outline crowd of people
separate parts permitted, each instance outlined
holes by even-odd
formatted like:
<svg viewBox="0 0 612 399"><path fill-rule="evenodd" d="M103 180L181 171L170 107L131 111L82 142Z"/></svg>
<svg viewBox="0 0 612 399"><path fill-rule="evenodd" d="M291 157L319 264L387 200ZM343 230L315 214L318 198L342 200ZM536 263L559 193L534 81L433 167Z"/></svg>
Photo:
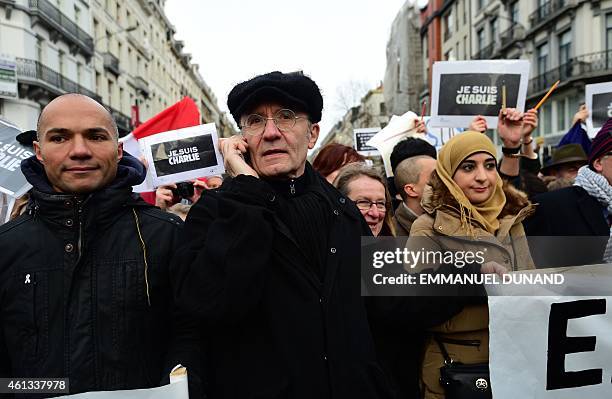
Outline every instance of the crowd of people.
<svg viewBox="0 0 612 399"><path fill-rule="evenodd" d="M501 109L496 132L502 143L502 157L486 134L486 120L477 115L466 131L449 139L439 151L419 136L425 125L418 124L415 135L398 142L389 158L394 177L388 178L352 148L338 144L322 147L311 166L306 157L319 138L323 99L316 82L301 73L270 72L236 85L229 94L228 107L242 133L219 142L228 177L215 176L166 186L142 197L131 190L145 179L146 166L121 148L114 119L102 105L81 94L65 94L50 102L41 113L36 132L29 132L35 155L21 163L22 172L33 187L10 222L0 228L0 378L70 378L70 393L154 387L166 383L170 370L179 363L188 368L190 398L458 398L445 383L445 364L485 365L480 371L488 376L489 344L487 300L478 286L473 294L456 297L362 297L361 237L401 237L409 249L415 241L433 251L460 251L487 248L485 260L461 269L490 275L542 267L611 263L610 216L612 206L612 119L591 142L581 126L589 112L582 106L570 131L543 165L532 134L539 124L537 110ZM593 238L579 250L571 246L529 247L528 236Z"/></svg>

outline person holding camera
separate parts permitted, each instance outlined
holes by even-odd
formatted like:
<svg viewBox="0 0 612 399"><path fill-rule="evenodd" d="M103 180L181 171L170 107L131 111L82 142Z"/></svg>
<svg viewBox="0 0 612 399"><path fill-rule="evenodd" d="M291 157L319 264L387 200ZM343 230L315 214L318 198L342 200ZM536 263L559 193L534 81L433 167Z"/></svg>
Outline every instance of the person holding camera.
<svg viewBox="0 0 612 399"><path fill-rule="evenodd" d="M186 182L179 182L158 187L155 193L155 206L156 206L163 210L168 209L174 205L180 203L190 205L198 201L204 190L211 190L219 188L224 180L219 176L211 176L207 178L200 178Z"/></svg>

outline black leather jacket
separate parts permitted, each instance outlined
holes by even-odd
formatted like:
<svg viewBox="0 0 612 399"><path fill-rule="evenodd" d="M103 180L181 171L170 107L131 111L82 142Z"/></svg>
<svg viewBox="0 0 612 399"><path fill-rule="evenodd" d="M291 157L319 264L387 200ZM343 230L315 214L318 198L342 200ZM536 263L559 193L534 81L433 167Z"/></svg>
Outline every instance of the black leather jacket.
<svg viewBox="0 0 612 399"><path fill-rule="evenodd" d="M172 361L168 359L173 301L169 263L178 243L177 237L182 224L179 219L147 204L131 191L131 186L143 178L144 169L135 158L126 155L120 163L116 179L109 187L84 197L53 193L41 164L32 157L21 164L23 172L34 187L27 213L0 228L0 376L70 378L70 393L99 390L131 389L158 386Z"/></svg>

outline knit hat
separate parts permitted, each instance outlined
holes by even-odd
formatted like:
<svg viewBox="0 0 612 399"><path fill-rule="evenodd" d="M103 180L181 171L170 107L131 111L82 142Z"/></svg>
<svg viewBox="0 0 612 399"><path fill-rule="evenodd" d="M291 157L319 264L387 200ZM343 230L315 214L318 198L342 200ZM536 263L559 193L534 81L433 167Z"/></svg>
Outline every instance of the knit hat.
<svg viewBox="0 0 612 399"><path fill-rule="evenodd" d="M589 166L593 171L593 164L595 160L604 155L608 152L612 150L612 118L607 120L595 137L592 142L591 152L588 160Z"/></svg>
<svg viewBox="0 0 612 399"><path fill-rule="evenodd" d="M321 120L323 101L320 91L316 83L301 72L283 73L277 71L257 76L234 87L229 94L227 102L229 110L237 124L240 125L240 119L243 114L250 112L262 103L275 102L294 111L299 111L307 113L311 122L316 123Z"/></svg>
<svg viewBox="0 0 612 399"><path fill-rule="evenodd" d="M396 168L403 160L417 156L426 155L436 159L437 157L437 153L435 147L425 140L415 137L409 137L396 144L390 156L390 162L393 172Z"/></svg>

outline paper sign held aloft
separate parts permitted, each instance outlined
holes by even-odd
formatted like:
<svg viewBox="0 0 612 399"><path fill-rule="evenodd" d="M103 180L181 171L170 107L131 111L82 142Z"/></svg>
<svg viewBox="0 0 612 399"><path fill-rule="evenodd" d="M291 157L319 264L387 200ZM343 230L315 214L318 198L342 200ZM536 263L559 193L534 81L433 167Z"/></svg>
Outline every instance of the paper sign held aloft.
<svg viewBox="0 0 612 399"><path fill-rule="evenodd" d="M377 148L384 161L385 172L387 177L392 177L393 173L390 162L390 156L396 144L403 139L412 136L424 138L424 134L416 132L416 125L420 116L410 111L400 116L394 115L386 126L382 129L365 144Z"/></svg>
<svg viewBox="0 0 612 399"><path fill-rule="evenodd" d="M496 128L499 111L504 105L510 108L516 108L524 112L526 98L530 64L528 60L483 60L479 61L448 61L436 62L433 67L432 76L432 97L431 112L432 116L431 127L451 127L464 128L468 127L474 117L478 115L485 117L489 128Z"/></svg>
<svg viewBox="0 0 612 399"><path fill-rule="evenodd" d="M225 170L222 157L218 148L218 138L215 125L211 123L157 134L143 138L139 142L148 164L148 172L155 187L167 184L195 179L201 177L223 174Z"/></svg>
<svg viewBox="0 0 612 399"><path fill-rule="evenodd" d="M588 85L585 86L585 98L586 106L589 112L589 117L586 122L589 137L593 138L605 123L608 119L612 118L612 82L601 83Z"/></svg>
<svg viewBox="0 0 612 399"><path fill-rule="evenodd" d="M32 187L27 181L20 168L20 162L34 155L33 149L21 144L16 140L16 136L22 132L19 129L12 125L0 121L0 192L4 193L14 198L18 198L24 194Z"/></svg>
<svg viewBox="0 0 612 399"><path fill-rule="evenodd" d="M360 154L364 156L375 156L379 155L378 149L368 146L367 142L381 130L378 126L375 128L366 128L354 129L354 149Z"/></svg>

